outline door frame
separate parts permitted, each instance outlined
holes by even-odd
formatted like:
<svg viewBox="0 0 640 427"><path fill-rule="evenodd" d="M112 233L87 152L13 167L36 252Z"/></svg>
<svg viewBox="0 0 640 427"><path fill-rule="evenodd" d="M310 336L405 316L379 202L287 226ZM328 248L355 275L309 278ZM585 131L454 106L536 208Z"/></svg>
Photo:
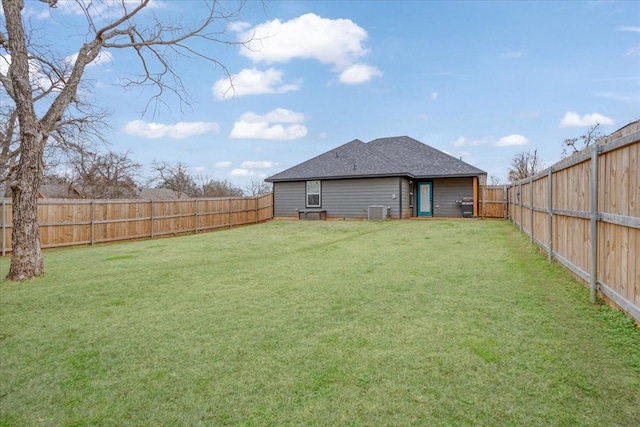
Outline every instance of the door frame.
<svg viewBox="0 0 640 427"><path fill-rule="evenodd" d="M417 183L417 192L416 190L417 195L416 212L418 217L433 217L433 181L422 181ZM430 211L426 212L421 212L421 202L422 186L429 184Z"/></svg>

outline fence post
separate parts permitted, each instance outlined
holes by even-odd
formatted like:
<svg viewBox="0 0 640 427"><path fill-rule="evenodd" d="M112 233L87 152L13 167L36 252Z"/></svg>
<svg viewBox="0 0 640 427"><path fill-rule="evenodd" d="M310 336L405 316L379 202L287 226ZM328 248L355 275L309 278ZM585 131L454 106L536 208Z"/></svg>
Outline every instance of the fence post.
<svg viewBox="0 0 640 427"><path fill-rule="evenodd" d="M255 223L258 224L259 222L259 208L258 210L259 202L259 196L257 196L254 198L255 206Z"/></svg>
<svg viewBox="0 0 640 427"><path fill-rule="evenodd" d="M150 200L150 236L153 240L154 236L154 205L153 200Z"/></svg>
<svg viewBox="0 0 640 427"><path fill-rule="evenodd" d="M509 186L505 185L506 203L506 208L505 215L506 213L506 218L512 221L513 224L512 210L511 203L512 199L513 185L509 185Z"/></svg>
<svg viewBox="0 0 640 427"><path fill-rule="evenodd" d="M503 215L504 213L504 218L502 219L508 219L509 217L509 205L508 190L507 185L503 186L503 196L504 208Z"/></svg>
<svg viewBox="0 0 640 427"><path fill-rule="evenodd" d="M3 200L2 203L2 256L6 256L6 201Z"/></svg>
<svg viewBox="0 0 640 427"><path fill-rule="evenodd" d="M533 181L533 177L530 177L529 180L530 203L530 211L529 215L530 223L530 242L533 243L534 241L534 229L533 225L534 221L534 200Z"/></svg>
<svg viewBox="0 0 640 427"><path fill-rule="evenodd" d="M91 233L90 244L94 246L95 234L95 203L93 200L90 202L91 216Z"/></svg>
<svg viewBox="0 0 640 427"><path fill-rule="evenodd" d="M519 185L518 196L520 209L519 220L519 224L520 232L524 231L523 230L523 208L522 197L523 199L522 190L522 183L520 180Z"/></svg>
<svg viewBox="0 0 640 427"><path fill-rule="evenodd" d="M231 205L231 197L229 197L228 206L228 218L229 228L233 227L232 226L232 215L231 210L232 212Z"/></svg>
<svg viewBox="0 0 640 427"><path fill-rule="evenodd" d="M197 235L198 229L198 199L194 199L195 205L194 209L195 211L194 216L195 214L195 232Z"/></svg>
<svg viewBox="0 0 640 427"><path fill-rule="evenodd" d="M597 233L598 211L598 155L600 150L600 146L596 145L592 148L591 165L591 182L590 188L591 192L590 231L591 244L590 253L590 300L592 303L596 303L597 290Z"/></svg>
<svg viewBox="0 0 640 427"><path fill-rule="evenodd" d="M548 261L551 263L553 259L553 226L552 222L553 214L553 210L552 206L553 200L552 191L553 193L552 178L553 174L550 166L548 173L548 232L549 236L548 245Z"/></svg>

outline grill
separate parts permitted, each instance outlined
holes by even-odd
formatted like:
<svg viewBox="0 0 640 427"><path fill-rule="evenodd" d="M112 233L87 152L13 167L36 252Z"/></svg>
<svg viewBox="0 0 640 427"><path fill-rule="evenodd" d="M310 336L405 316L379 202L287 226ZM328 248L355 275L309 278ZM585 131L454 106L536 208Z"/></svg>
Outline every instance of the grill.
<svg viewBox="0 0 640 427"><path fill-rule="evenodd" d="M466 218L468 218L473 216L473 208L474 204L473 197L463 197L461 202L462 212L462 216Z"/></svg>

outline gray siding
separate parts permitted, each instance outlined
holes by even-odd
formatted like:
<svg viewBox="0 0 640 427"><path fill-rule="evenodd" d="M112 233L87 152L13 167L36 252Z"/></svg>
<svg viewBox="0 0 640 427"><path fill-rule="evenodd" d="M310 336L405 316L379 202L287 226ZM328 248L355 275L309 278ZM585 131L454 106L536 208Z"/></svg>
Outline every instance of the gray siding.
<svg viewBox="0 0 640 427"><path fill-rule="evenodd" d="M433 195L434 217L462 217L462 211L460 205L456 204L456 200L460 200L464 197L473 197L473 178L450 178L448 179L436 179L432 180L433 184Z"/></svg>
<svg viewBox="0 0 640 427"><path fill-rule="evenodd" d="M278 182L274 183L274 217L298 217L298 209L305 209L306 186L306 182L302 181L303 182Z"/></svg>
<svg viewBox="0 0 640 427"><path fill-rule="evenodd" d="M407 218L415 216L415 193L418 182L414 182L413 204L409 195L410 188L408 179L395 177L385 178L322 180L321 209L327 211L327 218L367 218L367 208L371 205L382 205L391 207L391 217L397 219L400 214L400 202L402 202L402 217ZM473 195L473 178L450 178L446 179L433 179L433 217L462 217L461 207L456 201ZM274 217L298 217L298 210L306 209L305 203L306 193L306 182L274 182Z"/></svg>
<svg viewBox="0 0 640 427"><path fill-rule="evenodd" d="M391 218L399 218L400 187L398 176L388 178L351 179L339 180L330 180L322 181L322 209L327 210L327 217L340 218L367 218L368 206L375 205L391 206Z"/></svg>

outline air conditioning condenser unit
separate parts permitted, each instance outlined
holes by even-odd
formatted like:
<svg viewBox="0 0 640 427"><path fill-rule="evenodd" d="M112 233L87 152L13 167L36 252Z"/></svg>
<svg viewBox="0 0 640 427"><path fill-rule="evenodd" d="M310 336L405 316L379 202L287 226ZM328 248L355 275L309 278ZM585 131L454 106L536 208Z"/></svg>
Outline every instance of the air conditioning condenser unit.
<svg viewBox="0 0 640 427"><path fill-rule="evenodd" d="M368 220L371 221L383 221L386 219L387 213L387 208L386 206L378 205L373 205L368 207Z"/></svg>

